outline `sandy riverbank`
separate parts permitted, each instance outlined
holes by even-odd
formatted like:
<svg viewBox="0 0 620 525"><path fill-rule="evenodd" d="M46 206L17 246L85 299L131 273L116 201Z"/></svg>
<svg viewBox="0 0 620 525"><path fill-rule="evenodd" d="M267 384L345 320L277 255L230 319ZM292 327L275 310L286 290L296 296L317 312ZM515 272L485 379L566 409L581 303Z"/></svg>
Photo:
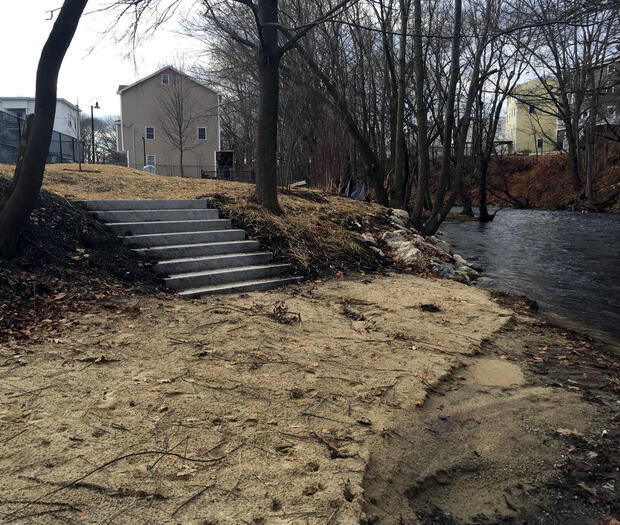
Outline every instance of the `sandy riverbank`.
<svg viewBox="0 0 620 525"><path fill-rule="evenodd" d="M4 519L42 523L62 521L94 523L342 523L465 523L478 514L490 520L532 515L545 504L555 523L594 523L617 510L603 471L617 459L607 448L619 436L613 417L618 367L588 343L499 304L486 292L451 281L401 274L358 276L311 283L272 292L187 301L162 295L130 298L106 297L81 314L66 314L61 332L29 341L11 341L2 346L0 425L0 497ZM589 476L569 480L573 520L560 521L562 508L550 504L553 483L563 484L567 466L575 459L592 463Z"/></svg>

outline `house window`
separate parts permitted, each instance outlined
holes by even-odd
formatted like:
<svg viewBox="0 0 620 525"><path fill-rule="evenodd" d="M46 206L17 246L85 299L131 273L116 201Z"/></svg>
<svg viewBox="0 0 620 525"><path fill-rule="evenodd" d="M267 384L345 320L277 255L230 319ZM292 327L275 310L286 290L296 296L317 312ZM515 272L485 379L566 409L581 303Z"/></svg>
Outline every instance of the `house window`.
<svg viewBox="0 0 620 525"><path fill-rule="evenodd" d="M161 77L161 81L162 85L168 85L169 83L169 74L162 74Z"/></svg>
<svg viewBox="0 0 620 525"><path fill-rule="evenodd" d="M538 138L536 142L536 147L541 150L543 149L544 141L542 138Z"/></svg>
<svg viewBox="0 0 620 525"><path fill-rule="evenodd" d="M528 108L528 113L532 114L536 113L536 109L533 105L529 105Z"/></svg>
<svg viewBox="0 0 620 525"><path fill-rule="evenodd" d="M156 155L146 155L146 165L149 165L156 166Z"/></svg>
<svg viewBox="0 0 620 525"><path fill-rule="evenodd" d="M207 134L206 127L198 127L197 130L197 136L198 140L206 140L207 136Z"/></svg>
<svg viewBox="0 0 620 525"><path fill-rule="evenodd" d="M615 65L613 64L609 64L607 70L609 74L613 74L615 71Z"/></svg>
<svg viewBox="0 0 620 525"><path fill-rule="evenodd" d="M147 126L145 129L145 138L148 140L155 140L155 132L154 127L150 126Z"/></svg>
<svg viewBox="0 0 620 525"><path fill-rule="evenodd" d="M608 117L615 117L616 109L614 105L610 105L608 106L607 107L607 113Z"/></svg>

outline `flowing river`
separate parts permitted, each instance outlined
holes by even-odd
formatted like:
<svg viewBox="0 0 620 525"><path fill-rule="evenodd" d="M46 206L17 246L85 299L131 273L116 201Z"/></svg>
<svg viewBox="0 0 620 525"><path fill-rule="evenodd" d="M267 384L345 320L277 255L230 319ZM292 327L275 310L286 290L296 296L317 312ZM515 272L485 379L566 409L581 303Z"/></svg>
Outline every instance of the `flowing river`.
<svg viewBox="0 0 620 525"><path fill-rule="evenodd" d="M524 295L537 301L542 312L574 328L608 340L620 342L620 215L531 210L502 209L497 214L494 221L484 224L474 221L445 223L441 226L442 238L453 245L454 251L470 261L478 262L484 267L483 278L477 286Z"/></svg>

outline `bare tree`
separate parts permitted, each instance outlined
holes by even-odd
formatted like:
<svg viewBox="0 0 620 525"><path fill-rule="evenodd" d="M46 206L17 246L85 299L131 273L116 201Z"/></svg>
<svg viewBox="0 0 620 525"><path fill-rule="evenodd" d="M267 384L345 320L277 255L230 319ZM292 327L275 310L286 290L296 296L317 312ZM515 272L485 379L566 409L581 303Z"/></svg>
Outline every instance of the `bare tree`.
<svg viewBox="0 0 620 525"><path fill-rule="evenodd" d="M395 208L404 208L407 196L405 194L405 184L404 165L406 144L404 138L404 130L407 64L406 63L406 45L408 22L409 22L410 0L399 0L401 20L401 29L399 37L397 96L397 105L396 126L394 140L394 161L390 193L390 205ZM416 102L420 103L419 98Z"/></svg>
<svg viewBox="0 0 620 525"><path fill-rule="evenodd" d="M174 72L169 77L169 84L162 90L158 97L159 112L157 118L157 123L160 128L165 140L171 145L179 157L180 176L184 178L184 153L194 148L197 144L196 129L197 119L205 116L199 113L193 103L194 99L193 93L195 89L199 87L195 82L185 76Z"/></svg>
<svg viewBox="0 0 620 525"><path fill-rule="evenodd" d="M342 11L358 0L342 0L312 20L302 23L297 28L289 27L280 19L282 15L277 0L231 0L227 2L215 2L211 0L202 0L208 15L218 30L229 37L255 50L259 86L257 150L257 167L255 199L267 209L273 212L280 212L277 196L277 140L280 85L280 66L283 56L294 47L309 31L329 18ZM254 36L249 34L233 23L241 18L234 8L235 3L248 9L254 21Z"/></svg>
<svg viewBox="0 0 620 525"><path fill-rule="evenodd" d="M18 160L11 185L0 209L0 256L10 256L15 252L19 236L31 212L36 204L42 183L46 160L51 140L56 106L58 73L67 50L72 40L86 4L88 0L65 0L42 51L37 69L34 116L27 119Z"/></svg>
<svg viewBox="0 0 620 525"><path fill-rule="evenodd" d="M580 166L581 145L584 141L589 152L586 159L586 200L592 201L591 166L588 160L595 157L590 154L595 145L593 129L585 130L591 124L596 125L596 115L592 118L584 118L584 114L600 113L596 103L605 87L601 81L605 63L616 50L620 21L618 9L613 2L584 2L580 0L525 0L524 4L536 24L536 35L528 49L530 63L546 92L548 100L553 103L564 129L569 158L571 181L575 190L579 191L583 187ZM557 13L563 10L570 14L570 19L559 21Z"/></svg>

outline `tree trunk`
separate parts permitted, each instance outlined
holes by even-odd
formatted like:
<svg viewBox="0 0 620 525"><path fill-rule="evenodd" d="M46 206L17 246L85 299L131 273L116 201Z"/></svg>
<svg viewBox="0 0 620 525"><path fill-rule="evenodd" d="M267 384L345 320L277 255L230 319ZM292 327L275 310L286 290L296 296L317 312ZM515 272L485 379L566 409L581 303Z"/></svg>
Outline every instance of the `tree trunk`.
<svg viewBox="0 0 620 525"><path fill-rule="evenodd" d="M594 130L595 114L594 109L590 109L591 113L588 118L586 133L586 177L585 192L586 206L589 210L594 209L592 182L592 174L594 159Z"/></svg>
<svg viewBox="0 0 620 525"><path fill-rule="evenodd" d="M568 144L569 162L572 186L574 190L577 191L581 188L581 182L579 174L578 149L579 149L578 140L578 130L575 134L575 129L570 119L566 119L565 124L566 136Z"/></svg>
<svg viewBox="0 0 620 525"><path fill-rule="evenodd" d="M259 101L257 149L257 166L255 196L256 201L271 212L281 213L277 197L277 138L279 95L279 75L280 53L277 40L277 30L275 25L265 25L260 28L262 38L258 53ZM259 0L259 14L263 24L277 24L278 0Z"/></svg>
<svg viewBox="0 0 620 525"><path fill-rule="evenodd" d="M421 10L421 0L414 0L414 57L415 81L417 136L417 153L418 181L413 209L410 217L413 223L419 228L422 221L422 214L427 194L429 190L428 183L430 169L429 164L429 150L426 101L424 97L424 67L422 43L421 28L422 15Z"/></svg>
<svg viewBox="0 0 620 525"><path fill-rule="evenodd" d="M469 184L466 186L464 182L461 187L460 195L463 209L461 214L467 215L474 218L474 214L472 206L472 200L470 194L470 189ZM465 179L465 177L462 178Z"/></svg>
<svg viewBox="0 0 620 525"><path fill-rule="evenodd" d="M42 183L45 166L51 140L56 107L57 87L58 74L64 57L73 37L87 0L65 0L42 51L38 65L36 78L35 111L28 138L22 151L22 162L17 165L12 183L0 214L0 255L6 257L15 253L19 236L31 212L35 207Z"/></svg>
<svg viewBox="0 0 620 525"><path fill-rule="evenodd" d="M394 150L394 164L392 181L389 198L391 207L401 209L405 208L405 199L404 188L405 184L404 173L404 149L406 146L404 139L404 117L405 95L405 83L406 63L405 59L407 26L408 18L408 6L406 0L400 0L401 20L401 32L399 46L398 69L397 98L397 109L396 128Z"/></svg>
<svg viewBox="0 0 620 525"><path fill-rule="evenodd" d="M490 222L492 219L488 212L487 203L487 186L488 166L488 162L486 162L481 164L480 171L479 200L479 222Z"/></svg>
<svg viewBox="0 0 620 525"><path fill-rule="evenodd" d="M442 221L441 212L450 180L452 143L455 115L456 93L459 74L459 64L462 18L462 0L455 0L454 19L454 27L451 50L451 59L448 94L446 99L445 118L443 133L442 164L438 186L431 214L423 226L423 232L427 235L433 235Z"/></svg>
<svg viewBox="0 0 620 525"><path fill-rule="evenodd" d="M474 99L479 89L480 77L480 63L483 52L486 46L491 14L491 0L487 0L484 26L473 61L470 84L468 90L464 109L456 140L456 162L454 170L454 181L453 190L445 204L444 199L450 180L450 136L447 132L448 128L454 129L454 118L453 114L456 92L456 85L452 85L453 79L452 74L458 75L458 64L452 63L451 70L449 98L447 102L446 125L444 132L444 140L448 141L447 148L445 141L443 146L444 156L442 160L442 171L438 190L431 214L423 226L422 231L425 235L434 235L454 204L463 184L464 159L466 139L471 116L471 111ZM461 0L455 0L455 24L452 53L452 60L458 60L460 44L461 22Z"/></svg>
<svg viewBox="0 0 620 525"><path fill-rule="evenodd" d="M366 176L369 187L372 187L375 193L375 198L378 203L385 206L388 206L388 195L384 185L384 173L383 168L379 159L369 143L365 138L359 126L350 111L346 98L338 89L336 85L330 77L323 72L319 66L308 54L301 45L297 47L300 55L311 69L321 81L329 96L326 101L340 114L349 133L358 147L360 155L366 167Z"/></svg>
<svg viewBox="0 0 620 525"><path fill-rule="evenodd" d="M184 176L184 172L183 153L183 149L180 149L179 153L180 167L180 174L183 179Z"/></svg>

